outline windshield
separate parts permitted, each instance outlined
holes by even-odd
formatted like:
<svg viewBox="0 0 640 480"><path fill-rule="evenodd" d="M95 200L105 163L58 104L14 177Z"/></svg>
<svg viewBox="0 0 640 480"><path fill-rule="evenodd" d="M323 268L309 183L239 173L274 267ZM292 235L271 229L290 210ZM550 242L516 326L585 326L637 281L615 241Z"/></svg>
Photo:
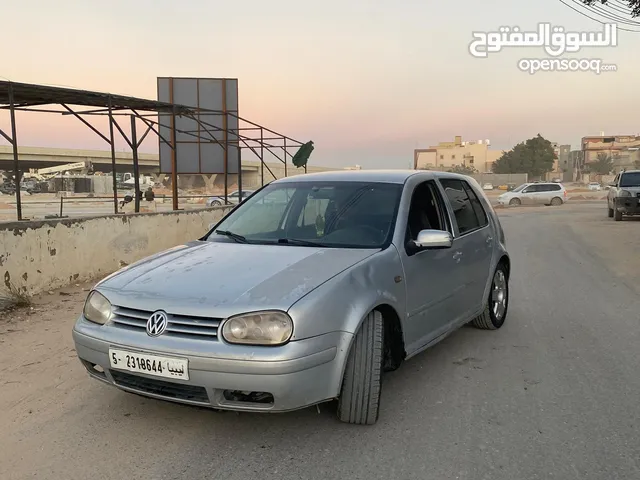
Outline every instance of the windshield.
<svg viewBox="0 0 640 480"><path fill-rule="evenodd" d="M634 172L630 173L624 173L620 180L620 187L636 187L636 186L640 187L640 172Z"/></svg>
<svg viewBox="0 0 640 480"><path fill-rule="evenodd" d="M324 247L359 248L380 248L390 241L393 232L402 185L398 184L351 182L297 182L270 185L252 196L218 225L208 239L212 240L227 237L229 232L244 239L248 243L273 244L279 243L304 244L300 241ZM225 235L214 232L225 232Z"/></svg>
<svg viewBox="0 0 640 480"><path fill-rule="evenodd" d="M519 186L512 191L514 192L519 192L523 190L527 185L528 184L523 184Z"/></svg>

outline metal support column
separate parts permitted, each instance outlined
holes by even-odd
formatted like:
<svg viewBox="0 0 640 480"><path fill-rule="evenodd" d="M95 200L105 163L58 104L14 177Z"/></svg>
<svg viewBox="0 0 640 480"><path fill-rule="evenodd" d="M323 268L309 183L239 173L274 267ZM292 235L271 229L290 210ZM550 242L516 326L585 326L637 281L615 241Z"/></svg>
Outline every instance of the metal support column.
<svg viewBox="0 0 640 480"><path fill-rule="evenodd" d="M237 154L238 176L238 185L239 197L239 201L243 200L242 174L241 154L241 150L238 142L237 150Z"/></svg>
<svg viewBox="0 0 640 480"><path fill-rule="evenodd" d="M178 185L177 162L177 155L176 148L177 144L176 137L176 131L175 127L176 123L176 119L175 108L172 114L171 129L171 162L172 170L171 174L172 182L172 190L173 210L175 211L179 210L178 197Z"/></svg>
<svg viewBox="0 0 640 480"><path fill-rule="evenodd" d="M131 115L131 141L133 162L134 178L135 200L134 198L135 206L135 212L138 213L140 212L140 195L139 170L138 149L138 145L136 127L136 119L134 115Z"/></svg>
<svg viewBox="0 0 640 480"><path fill-rule="evenodd" d="M287 148L286 137L284 137L283 140L284 144L283 142L284 157L283 155L284 161L284 176L286 179L287 175Z"/></svg>
<svg viewBox="0 0 640 480"><path fill-rule="evenodd" d="M9 83L8 90L10 109L10 115L12 143L13 150L14 170L14 174L16 194L16 203L17 217L18 221L22 221L22 214L21 193L20 189L21 181L21 176L19 168L18 143L17 142L16 125L14 99L13 86Z"/></svg>
<svg viewBox="0 0 640 480"><path fill-rule="evenodd" d="M116 166L116 157L114 135L113 123L114 121L112 111L112 103L111 96L109 96L108 105L109 128L109 132L110 136L109 139L111 151L112 177L113 191L114 209L114 213L118 215L118 200L117 189Z"/></svg>
<svg viewBox="0 0 640 480"><path fill-rule="evenodd" d="M228 203L228 168L229 164L228 149L228 130L227 132L228 124L227 104L226 99L226 80L223 80L222 85L222 94L223 124L223 146L224 150L223 154L224 168L224 181L225 185L224 196L225 205L229 204Z"/></svg>
<svg viewBox="0 0 640 480"><path fill-rule="evenodd" d="M264 186L264 140L263 129L261 126L260 131L260 150L261 172L261 185Z"/></svg>

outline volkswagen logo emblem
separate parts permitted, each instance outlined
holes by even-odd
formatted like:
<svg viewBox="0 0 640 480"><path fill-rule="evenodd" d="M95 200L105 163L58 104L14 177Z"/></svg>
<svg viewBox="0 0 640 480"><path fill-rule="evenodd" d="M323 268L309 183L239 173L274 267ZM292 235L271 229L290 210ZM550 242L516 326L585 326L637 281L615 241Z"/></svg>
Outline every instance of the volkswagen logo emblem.
<svg viewBox="0 0 640 480"><path fill-rule="evenodd" d="M147 321L146 326L146 331L149 336L155 337L160 335L165 332L168 322L168 318L166 313L162 311L156 311L151 315Z"/></svg>

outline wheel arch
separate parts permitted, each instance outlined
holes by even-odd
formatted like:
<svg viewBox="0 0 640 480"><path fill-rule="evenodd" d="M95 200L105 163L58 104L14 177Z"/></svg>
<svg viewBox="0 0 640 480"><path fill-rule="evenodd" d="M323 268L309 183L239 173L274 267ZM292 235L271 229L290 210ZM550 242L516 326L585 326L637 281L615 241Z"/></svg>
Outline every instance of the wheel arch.
<svg viewBox="0 0 640 480"><path fill-rule="evenodd" d="M356 335L360 330L364 321L372 312L377 311L382 315L384 327L384 336L383 340L384 348L384 353L383 368L388 371L397 369L406 357L404 338L404 333L401 320L396 308L387 303L378 303L367 310L361 317L359 322L354 330L353 336L350 340L340 376L341 382L344 377L346 366L346 361L355 342Z"/></svg>

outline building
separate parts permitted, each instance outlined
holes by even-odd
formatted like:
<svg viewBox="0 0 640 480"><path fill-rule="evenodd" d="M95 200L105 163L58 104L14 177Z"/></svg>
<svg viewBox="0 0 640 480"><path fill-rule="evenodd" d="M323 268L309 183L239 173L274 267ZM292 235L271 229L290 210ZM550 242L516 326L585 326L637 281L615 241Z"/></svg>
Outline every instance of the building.
<svg viewBox="0 0 640 480"><path fill-rule="evenodd" d="M552 171L547 174L547 177L561 178L563 182L572 181L573 169L570 158L571 146L569 145L561 145L557 143L552 143L554 150L555 158ZM551 181L551 178L546 179Z"/></svg>
<svg viewBox="0 0 640 480"><path fill-rule="evenodd" d="M571 176L568 180L563 178L563 181L578 181L580 173L583 169L584 164L583 159L583 152L580 150L572 150L569 154L569 159Z"/></svg>
<svg viewBox="0 0 640 480"><path fill-rule="evenodd" d="M437 146L432 146L426 149L418 149L414 150L414 169L441 170L446 170L458 165L466 166L475 168L480 173L486 173L491 172L493 163L502 155L502 151L490 149L490 140L466 141L462 141L462 136L456 136L453 142L440 142Z"/></svg>
<svg viewBox="0 0 640 480"><path fill-rule="evenodd" d="M640 135L615 135L605 136L602 131L600 136L590 136L582 138L581 147L585 165L597 160L599 154L603 153L611 157L613 161L613 170L616 173L624 169L640 168Z"/></svg>

